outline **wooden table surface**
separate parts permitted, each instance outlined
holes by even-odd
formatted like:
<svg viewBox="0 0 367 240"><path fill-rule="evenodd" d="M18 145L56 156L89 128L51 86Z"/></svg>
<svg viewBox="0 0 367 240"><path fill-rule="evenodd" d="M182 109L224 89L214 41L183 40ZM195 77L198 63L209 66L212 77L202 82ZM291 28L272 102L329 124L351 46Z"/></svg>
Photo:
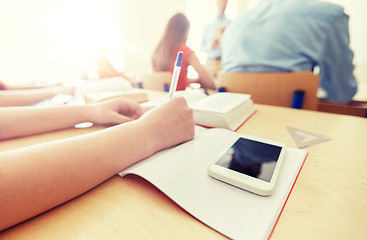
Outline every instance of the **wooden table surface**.
<svg viewBox="0 0 367 240"><path fill-rule="evenodd" d="M238 132L280 141L291 147L297 147L286 127L289 126L330 137L331 140L305 148L309 154L293 190L272 235L271 239L366 239L367 232L367 119L363 118L256 104L257 112L240 128ZM25 222L1 232L0 239L225 239L225 237L208 227L191 216L148 182L136 176L127 176L123 178L114 176L90 191L66 203ZM8 150L52 140L83 134L101 129L103 127L92 127L84 129L71 129L0 142L0 151Z"/></svg>

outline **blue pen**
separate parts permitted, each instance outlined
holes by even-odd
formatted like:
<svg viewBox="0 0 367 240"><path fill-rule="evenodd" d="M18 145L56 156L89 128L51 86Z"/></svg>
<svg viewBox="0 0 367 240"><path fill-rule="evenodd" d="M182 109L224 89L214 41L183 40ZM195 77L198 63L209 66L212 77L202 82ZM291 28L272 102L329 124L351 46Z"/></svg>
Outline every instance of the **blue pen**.
<svg viewBox="0 0 367 240"><path fill-rule="evenodd" d="M183 52L181 51L179 51L177 55L174 68L171 82L169 92L169 99L171 99L172 98L174 93L176 90L179 76L181 68L182 58Z"/></svg>

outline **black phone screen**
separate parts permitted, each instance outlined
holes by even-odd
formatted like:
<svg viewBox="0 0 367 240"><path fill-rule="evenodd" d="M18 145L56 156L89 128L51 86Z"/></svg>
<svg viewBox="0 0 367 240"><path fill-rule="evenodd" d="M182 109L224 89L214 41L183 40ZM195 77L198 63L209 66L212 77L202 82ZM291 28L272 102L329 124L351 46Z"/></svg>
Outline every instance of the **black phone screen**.
<svg viewBox="0 0 367 240"><path fill-rule="evenodd" d="M278 159L282 149L282 147L269 144L257 141L244 138L240 138L214 163L221 166L252 177L260 179L265 181L270 182Z"/></svg>

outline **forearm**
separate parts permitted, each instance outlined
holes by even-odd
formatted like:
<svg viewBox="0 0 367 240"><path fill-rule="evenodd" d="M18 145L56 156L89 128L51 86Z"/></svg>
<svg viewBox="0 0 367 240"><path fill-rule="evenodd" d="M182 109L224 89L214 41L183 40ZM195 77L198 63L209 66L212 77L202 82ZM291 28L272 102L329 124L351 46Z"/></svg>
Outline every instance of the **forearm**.
<svg viewBox="0 0 367 240"><path fill-rule="evenodd" d="M0 190L1 194L0 203L0 230L43 212L85 192L132 164L151 155L157 148L153 146L155 138L143 127L139 121L120 125L101 131L72 138L12 151L0 153ZM144 146L140 146L143 141Z"/></svg>
<svg viewBox="0 0 367 240"><path fill-rule="evenodd" d="M50 108L22 107L12 107L0 108L0 140L6 139L38 133L52 131L71 127L79 123L89 121L87 105L81 106L62 106Z"/></svg>
<svg viewBox="0 0 367 240"><path fill-rule="evenodd" d="M41 89L30 89L28 90L7 90L0 92L0 106L24 106L31 105L46 99L49 99L55 96L55 93Z"/></svg>
<svg viewBox="0 0 367 240"><path fill-rule="evenodd" d="M213 78L211 77L209 73L205 68L199 61L195 54L193 52L189 57L189 64L192 65L196 72L198 73L200 81L199 79L200 84L201 82L202 88L215 89L216 89L215 83Z"/></svg>
<svg viewBox="0 0 367 240"><path fill-rule="evenodd" d="M357 82L353 74L354 70L354 66L353 62L354 54L349 45L349 41L348 16L343 13L341 13L338 19L334 21L333 25L325 41L322 45L325 46L321 53L322 59L319 64L320 66L320 75L321 79L320 86L327 92L327 100L331 102L346 103L351 100L357 91Z"/></svg>
<svg viewBox="0 0 367 240"><path fill-rule="evenodd" d="M47 99L50 99L59 94L73 94L74 88L67 88L60 86L56 86L54 87L49 87L33 89L17 89L0 91L0 106L25 106L34 104Z"/></svg>
<svg viewBox="0 0 367 240"><path fill-rule="evenodd" d="M199 77L198 81L201 85L202 88L213 89L214 89L215 91L216 87L214 80L209 73L205 68L204 66L200 65L195 68L195 69L198 73Z"/></svg>
<svg viewBox="0 0 367 240"><path fill-rule="evenodd" d="M203 88L211 89L215 90L216 88L216 87L215 83L213 79L207 71L206 70L200 73L202 74L199 74L200 80L199 78L199 83L201 84Z"/></svg>

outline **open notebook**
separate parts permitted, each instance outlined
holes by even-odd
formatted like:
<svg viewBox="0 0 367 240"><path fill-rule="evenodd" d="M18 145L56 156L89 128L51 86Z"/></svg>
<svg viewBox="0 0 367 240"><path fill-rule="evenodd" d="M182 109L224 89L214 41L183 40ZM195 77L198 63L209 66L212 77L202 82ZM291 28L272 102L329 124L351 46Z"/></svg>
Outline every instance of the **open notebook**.
<svg viewBox="0 0 367 240"><path fill-rule="evenodd" d="M215 128L205 129L197 126L194 140L184 143L172 148L161 151L146 159L132 166L120 173L122 177L127 174L135 174L144 178L154 185L194 217L215 230L232 239L265 239L269 237L282 210L307 154L306 150L288 148L285 156L285 160L280 173L279 180L272 195L268 197L262 197L211 178L207 172L208 166L217 159L219 155L235 141L239 138L240 134L224 129Z"/></svg>

